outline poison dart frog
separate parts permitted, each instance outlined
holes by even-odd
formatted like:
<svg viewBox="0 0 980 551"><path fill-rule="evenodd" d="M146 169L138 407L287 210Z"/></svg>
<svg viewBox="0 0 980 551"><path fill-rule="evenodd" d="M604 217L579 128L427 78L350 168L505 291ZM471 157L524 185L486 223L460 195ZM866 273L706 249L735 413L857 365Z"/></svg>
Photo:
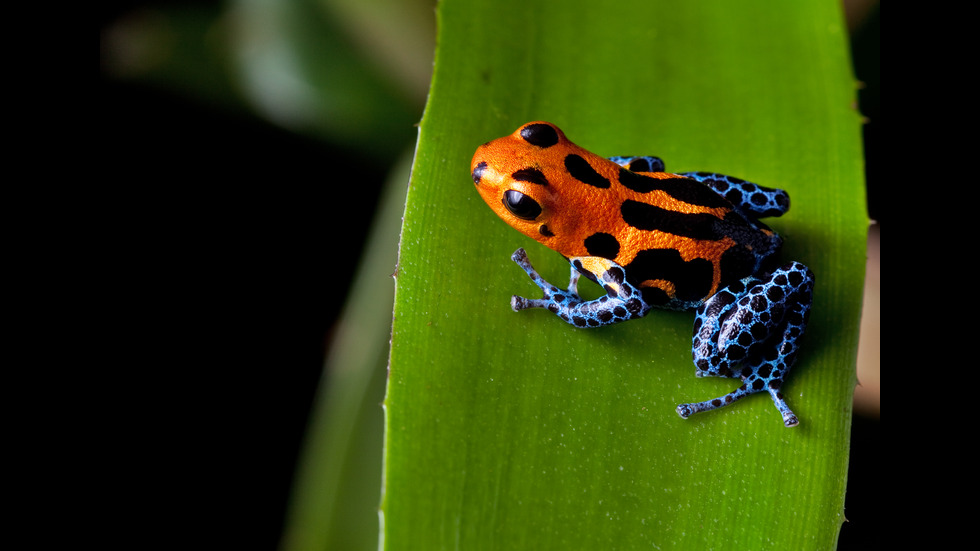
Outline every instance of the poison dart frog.
<svg viewBox="0 0 980 551"><path fill-rule="evenodd" d="M739 378L742 386L720 398L677 406L681 418L722 407L753 393L768 391L788 428L799 424L779 389L795 362L813 298L814 273L797 261L779 266L775 260L783 240L758 218L783 215L789 208L789 194L729 176L706 172L668 173L662 160L651 156L602 158L570 142L559 128L548 122L529 122L508 135L479 146L472 160L471 171L476 188L491 209L512 227L563 255L571 264L570 284L564 290L544 280L534 269L522 247L511 256L543 292L541 300L512 296L511 305L515 311L544 307L575 327L592 328L642 317L653 307L696 311L692 346L696 375ZM606 295L593 300L584 300L577 292L580 274L604 287Z"/></svg>

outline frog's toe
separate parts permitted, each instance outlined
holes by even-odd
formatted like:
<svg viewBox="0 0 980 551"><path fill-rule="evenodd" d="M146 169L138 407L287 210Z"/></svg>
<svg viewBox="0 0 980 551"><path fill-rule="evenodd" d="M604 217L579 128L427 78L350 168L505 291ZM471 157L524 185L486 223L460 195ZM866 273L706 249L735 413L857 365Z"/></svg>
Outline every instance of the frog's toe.
<svg viewBox="0 0 980 551"><path fill-rule="evenodd" d="M539 307L546 307L549 302L541 299L530 299L520 296L513 295L511 299L511 306L514 311L517 312L527 309Z"/></svg>
<svg viewBox="0 0 980 551"><path fill-rule="evenodd" d="M523 267L525 264L529 265L529 261L525 249L519 248L511 255L511 260Z"/></svg>
<svg viewBox="0 0 980 551"><path fill-rule="evenodd" d="M687 403L678 405L676 410L679 416L686 419L695 414L720 408L730 404L738 400L747 395L744 385L730 394L721 397L696 403Z"/></svg>
<svg viewBox="0 0 980 551"><path fill-rule="evenodd" d="M773 380L768 383L767 388L776 408L778 409L782 416L785 427L794 427L799 425L799 421L797 417L789 407L780 391L782 380Z"/></svg>
<svg viewBox="0 0 980 551"><path fill-rule="evenodd" d="M694 404L681 404L677 406L676 411L681 418L686 419L695 413L696 413L692 406Z"/></svg>

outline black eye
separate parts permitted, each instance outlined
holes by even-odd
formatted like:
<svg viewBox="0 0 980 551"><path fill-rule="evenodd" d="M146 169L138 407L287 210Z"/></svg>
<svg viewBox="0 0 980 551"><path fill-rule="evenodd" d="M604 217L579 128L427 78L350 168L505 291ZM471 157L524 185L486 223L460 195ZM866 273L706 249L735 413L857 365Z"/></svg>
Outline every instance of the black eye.
<svg viewBox="0 0 980 551"><path fill-rule="evenodd" d="M502 202L509 211L517 217L526 220L534 220L541 214L542 210L539 204L533 199L515 190L509 190L504 193Z"/></svg>

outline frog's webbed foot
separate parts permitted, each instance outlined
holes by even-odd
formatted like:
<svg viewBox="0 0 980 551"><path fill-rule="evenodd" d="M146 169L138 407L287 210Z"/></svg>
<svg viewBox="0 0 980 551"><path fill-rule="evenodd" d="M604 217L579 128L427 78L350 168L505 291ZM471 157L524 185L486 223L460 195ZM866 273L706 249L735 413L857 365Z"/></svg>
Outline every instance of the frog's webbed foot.
<svg viewBox="0 0 980 551"><path fill-rule="evenodd" d="M581 300L577 293L577 285L578 277L570 278L569 288L565 290L560 289L546 281L533 267L530 263L525 250L521 247L512 254L511 259L520 266L543 292L543 299L529 299L521 296L513 295L511 301L511 307L515 312L532 308L544 308L556 313L563 305L576 300Z"/></svg>
<svg viewBox="0 0 980 551"><path fill-rule="evenodd" d="M744 382L738 389L722 397L697 403L679 405L677 412L685 419L692 414L725 406L750 394L766 391L770 394L787 427L797 426L798 420L786 403L780 391L784 379L796 361L800 340L807 324L814 279L812 272L803 264L792 262L775 271L765 281L748 278L715 294L698 309L692 346L697 377L712 376L739 378Z"/></svg>
<svg viewBox="0 0 980 551"><path fill-rule="evenodd" d="M512 260L520 266L543 292L542 299L530 299L514 295L511 300L511 306L515 312L531 308L543 308L549 310L568 323L577 327L597 327L643 316L651 307L643 301L640 291L625 280L625 272L621 266L607 259L596 257L579 257L571 259L572 269L568 289L561 289L542 278L529 262L525 251L521 247L511 256ZM578 295L577 286L582 269L595 276L598 283L605 288L607 295L594 300L585 301Z"/></svg>

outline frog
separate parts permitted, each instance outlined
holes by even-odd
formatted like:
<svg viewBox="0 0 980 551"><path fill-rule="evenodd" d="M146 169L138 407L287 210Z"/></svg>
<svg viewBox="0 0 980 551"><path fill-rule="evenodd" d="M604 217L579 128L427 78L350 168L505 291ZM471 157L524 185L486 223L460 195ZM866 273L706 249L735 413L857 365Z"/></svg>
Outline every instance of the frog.
<svg viewBox="0 0 980 551"><path fill-rule="evenodd" d="M681 418L722 408L755 393L768 392L786 427L798 426L799 420L787 403L781 387L799 356L800 344L808 322L815 278L813 272L801 262L778 262L783 239L759 219L780 216L790 209L789 193L716 172L667 172L663 159L655 156L599 156L571 142L554 123L534 120L520 126L511 134L479 145L471 161L471 176L477 191L493 212L515 229L562 255L570 264L569 285L562 287L549 283L534 268L522 246L511 257L544 294L541 299L511 296L512 310L545 309L576 328L597 328L643 317L654 308L695 312L692 351L696 377L727 377L741 380L740 387L718 398L678 405L676 411ZM601 286L606 295L588 301L577 291L581 275Z"/></svg>

